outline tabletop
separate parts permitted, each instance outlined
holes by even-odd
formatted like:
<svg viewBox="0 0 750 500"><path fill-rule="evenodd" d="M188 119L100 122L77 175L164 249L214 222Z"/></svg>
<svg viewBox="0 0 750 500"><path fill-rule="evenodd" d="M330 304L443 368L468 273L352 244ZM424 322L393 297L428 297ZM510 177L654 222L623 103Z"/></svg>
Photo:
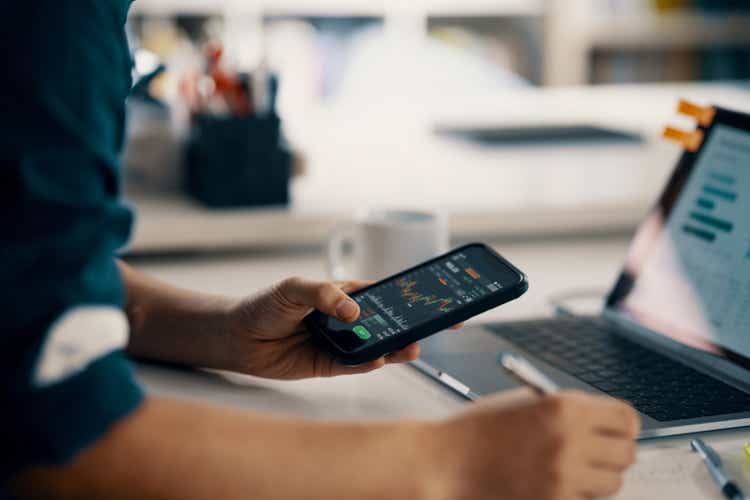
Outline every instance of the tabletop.
<svg viewBox="0 0 750 500"><path fill-rule="evenodd" d="M292 415L323 419L358 419L440 418L460 410L465 403L408 366L391 366L370 374L345 377L287 382L273 381L235 374L171 369L152 365L138 365L137 374L150 392L281 415ZM529 275L532 288L523 298L480 316L471 321L509 320L551 314L548 298L578 290L600 291L603 295L617 273L627 245L626 238L590 238L496 243L494 247ZM290 275L325 278L324 258L317 252L257 252L193 257L150 258L133 262L136 267L177 285L204 291L238 296L252 293ZM697 455L690 451L688 436L641 442L636 465L630 470L618 499L701 499L722 498ZM750 466L745 463L742 447L750 438L750 430L707 433L702 437L719 451L737 482L750 492Z"/></svg>

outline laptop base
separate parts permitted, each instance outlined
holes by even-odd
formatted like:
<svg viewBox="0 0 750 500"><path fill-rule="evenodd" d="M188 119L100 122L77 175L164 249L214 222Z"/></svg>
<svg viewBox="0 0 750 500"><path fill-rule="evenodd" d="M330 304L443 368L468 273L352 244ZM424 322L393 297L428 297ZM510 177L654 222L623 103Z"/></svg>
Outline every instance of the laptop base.
<svg viewBox="0 0 750 500"><path fill-rule="evenodd" d="M458 393L470 390L471 394L484 395L517 387L518 383L504 373L497 363L497 356L501 351L514 352L528 358L563 388L605 394L629 401L639 412L643 421L642 438L750 426L750 395L717 379L655 351L628 340L613 325L598 317L573 317L468 326L458 332L446 332L423 339L420 371L433 378L441 371L460 382Z"/></svg>

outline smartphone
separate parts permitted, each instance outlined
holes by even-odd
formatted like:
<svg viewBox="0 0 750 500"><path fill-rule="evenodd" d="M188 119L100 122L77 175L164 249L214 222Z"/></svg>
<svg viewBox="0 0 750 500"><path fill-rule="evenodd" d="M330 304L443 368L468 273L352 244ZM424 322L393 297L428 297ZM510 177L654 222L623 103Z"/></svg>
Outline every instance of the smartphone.
<svg viewBox="0 0 750 500"><path fill-rule="evenodd" d="M350 294L360 307L360 317L352 323L346 323L315 310L305 318L305 323L317 344L328 351L339 361L348 365L362 364L403 348L412 343L521 296L528 288L527 278L523 273L489 247L480 243L473 243L461 247Z"/></svg>

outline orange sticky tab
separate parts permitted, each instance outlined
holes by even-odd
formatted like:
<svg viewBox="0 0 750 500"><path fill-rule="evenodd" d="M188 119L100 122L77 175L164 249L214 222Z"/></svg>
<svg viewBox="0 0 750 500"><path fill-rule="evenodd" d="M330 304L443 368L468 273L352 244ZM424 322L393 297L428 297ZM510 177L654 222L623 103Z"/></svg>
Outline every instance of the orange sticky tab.
<svg viewBox="0 0 750 500"><path fill-rule="evenodd" d="M667 126L662 133L663 137L681 143L685 149L691 152L696 152L700 147L705 136L701 130L696 130L691 132Z"/></svg>
<svg viewBox="0 0 750 500"><path fill-rule="evenodd" d="M712 107L703 107L682 99L679 101L678 108L678 113L695 118L701 126L709 126L712 122L716 114L716 110Z"/></svg>

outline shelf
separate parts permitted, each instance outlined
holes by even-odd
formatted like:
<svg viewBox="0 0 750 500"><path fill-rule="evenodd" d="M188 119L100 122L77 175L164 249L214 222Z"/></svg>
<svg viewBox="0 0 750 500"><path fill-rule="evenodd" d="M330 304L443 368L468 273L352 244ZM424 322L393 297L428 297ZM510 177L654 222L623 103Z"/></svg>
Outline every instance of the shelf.
<svg viewBox="0 0 750 500"><path fill-rule="evenodd" d="M538 17L543 15L545 11L543 0L507 0L503 1L495 0L464 0L459 3L454 0L425 0L416 4L430 17L473 17L477 16L486 17Z"/></svg>
<svg viewBox="0 0 750 500"><path fill-rule="evenodd" d="M334 0L313 0L309 1L299 0L265 0L260 2L260 10L265 17L279 16L302 17L383 17L386 11L382 3L375 2L368 0L354 0L350 1Z"/></svg>
<svg viewBox="0 0 750 500"><path fill-rule="evenodd" d="M140 0L132 5L131 13L137 14L170 16L179 14L212 15L253 14L268 16L315 16L348 17L382 17L385 11L367 0L356 0L347 2L339 0L318 0L312 1L290 0L272 0L239 2L230 0L222 2L211 0Z"/></svg>
<svg viewBox="0 0 750 500"><path fill-rule="evenodd" d="M583 36L588 39L588 45L593 48L630 49L647 48L688 48L705 46L750 43L750 16L703 16L696 14L659 15L633 16L611 19L593 19L589 28Z"/></svg>
<svg viewBox="0 0 750 500"><path fill-rule="evenodd" d="M216 250L306 247L323 245L335 227L349 219L347 214L308 214L288 208L244 209L208 209L180 196L156 197L138 195L128 197L128 202L135 205L137 216L132 239L125 251L126 254L137 254ZM500 209L496 211L466 212L451 214L449 221L452 239L463 241L479 238L485 239L518 237L586 235L623 233L632 231L641 218L649 202L644 200L639 202L554 209Z"/></svg>
<svg viewBox="0 0 750 500"><path fill-rule="evenodd" d="M209 15L221 15L226 9L218 2L210 0L138 0L132 4L130 11L131 15L138 14L165 16L170 16L178 14Z"/></svg>
<svg viewBox="0 0 750 500"><path fill-rule="evenodd" d="M237 12L253 12L268 16L378 17L402 14L415 14L433 16L489 16L508 17L541 16L544 12L544 0L463 0L458 7L455 0L421 0L405 3L399 0L382 0L378 2L370 0L262 0L250 1L228 0L221 2L214 0L140 0L133 4L132 12L139 14L168 15L183 14L217 14Z"/></svg>

